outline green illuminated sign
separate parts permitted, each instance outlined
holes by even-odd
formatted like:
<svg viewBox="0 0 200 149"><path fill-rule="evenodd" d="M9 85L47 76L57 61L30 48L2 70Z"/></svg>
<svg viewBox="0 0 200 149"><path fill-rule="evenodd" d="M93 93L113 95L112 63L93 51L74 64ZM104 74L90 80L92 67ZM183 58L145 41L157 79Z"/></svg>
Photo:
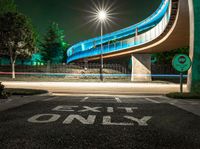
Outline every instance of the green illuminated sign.
<svg viewBox="0 0 200 149"><path fill-rule="evenodd" d="M151 63L156 63L157 62L157 58L156 55L152 55L151 59Z"/></svg>
<svg viewBox="0 0 200 149"><path fill-rule="evenodd" d="M173 60L172 64L174 68L175 69L180 72L185 72L189 70L191 66L191 61L190 57L184 54L178 54L180 55L176 55Z"/></svg>

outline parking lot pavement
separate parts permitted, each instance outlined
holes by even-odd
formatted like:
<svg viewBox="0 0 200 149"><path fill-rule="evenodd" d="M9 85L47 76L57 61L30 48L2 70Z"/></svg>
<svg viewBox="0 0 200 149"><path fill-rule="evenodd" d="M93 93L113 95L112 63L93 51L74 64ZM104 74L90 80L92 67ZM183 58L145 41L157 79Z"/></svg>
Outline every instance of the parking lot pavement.
<svg viewBox="0 0 200 149"><path fill-rule="evenodd" d="M170 104L171 100L168 101L161 97L136 96L132 97L114 96L79 96L75 97L65 96L54 96L52 97L38 97L35 101L0 112L0 148L5 149L33 149L37 148L46 149L64 149L62 148L71 149L95 149L99 148L128 149L132 148L137 149L200 149L200 117L190 112Z"/></svg>
<svg viewBox="0 0 200 149"><path fill-rule="evenodd" d="M46 99L52 98L54 97L44 96L11 96L13 97L9 97L9 99L6 99L2 100L1 98L0 107L0 112L6 110L20 106L33 102Z"/></svg>

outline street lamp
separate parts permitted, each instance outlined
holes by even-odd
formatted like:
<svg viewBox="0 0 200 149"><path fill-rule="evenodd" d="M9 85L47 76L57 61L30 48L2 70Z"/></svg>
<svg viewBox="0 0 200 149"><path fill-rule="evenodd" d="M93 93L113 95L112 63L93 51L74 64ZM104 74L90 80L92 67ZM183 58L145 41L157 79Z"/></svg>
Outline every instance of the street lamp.
<svg viewBox="0 0 200 149"><path fill-rule="evenodd" d="M112 16L118 13L113 13L113 11L117 8L114 8L114 2L110 3L110 1L104 1L101 3L95 3L95 1L91 1L93 6L92 5L91 11L87 11L89 10L85 11L89 13L92 14L88 16L89 20L90 21L86 23L91 23L91 22L95 23L93 24L96 28L97 29L100 25L101 31L101 42L100 65L100 80L103 81L103 67L104 63L103 58L103 41L104 27L110 27L110 23L116 24L112 20L116 18ZM95 41L94 41L95 43L97 42Z"/></svg>
<svg viewBox="0 0 200 149"><path fill-rule="evenodd" d="M107 16L107 11L105 10L99 10L97 14L97 17L100 23L101 29L101 52L100 59L101 63L100 70L100 78L102 82L104 80L103 75L103 63L104 65L103 56L103 25L106 21L108 17L107 18L108 14Z"/></svg>

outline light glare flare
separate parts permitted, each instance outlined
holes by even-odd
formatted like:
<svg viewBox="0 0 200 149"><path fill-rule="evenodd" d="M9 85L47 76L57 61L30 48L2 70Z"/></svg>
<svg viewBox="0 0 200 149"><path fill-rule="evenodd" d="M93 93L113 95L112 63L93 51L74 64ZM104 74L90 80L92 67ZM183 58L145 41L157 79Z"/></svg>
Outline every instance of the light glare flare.
<svg viewBox="0 0 200 149"><path fill-rule="evenodd" d="M97 15L98 18L101 22L106 21L107 17L107 12L104 10L100 10L97 14Z"/></svg>
<svg viewBox="0 0 200 149"><path fill-rule="evenodd" d="M91 0L91 2L90 9L86 10L87 14L88 12L89 14L87 17L88 19L87 23L91 23L94 28L96 32L102 24L106 31L107 30L109 29L107 28L111 28L111 24L117 25L116 24L114 21L116 18L113 16L119 13L117 13L112 12L116 10L116 7L114 7L116 1L114 0L112 2L107 0L102 0L101 2L98 0Z"/></svg>

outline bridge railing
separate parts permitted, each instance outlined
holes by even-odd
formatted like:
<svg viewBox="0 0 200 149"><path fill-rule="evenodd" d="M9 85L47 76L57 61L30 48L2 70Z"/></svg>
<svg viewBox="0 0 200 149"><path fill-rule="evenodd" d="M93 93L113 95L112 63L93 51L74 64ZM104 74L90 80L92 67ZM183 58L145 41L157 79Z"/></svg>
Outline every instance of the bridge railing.
<svg viewBox="0 0 200 149"><path fill-rule="evenodd" d="M48 73L79 73L79 71L84 70L85 70L86 73L99 73L100 71L100 64L96 63L87 63L89 64L81 63L77 63L75 64L58 64L40 65L31 66L27 65L16 65L16 72L20 72L25 74L32 73ZM104 68L106 71L106 73L119 73L126 74L130 72L127 68L122 65L118 64L104 64ZM5 74L11 72L11 66L9 65L0 65L0 72L4 72Z"/></svg>
<svg viewBox="0 0 200 149"><path fill-rule="evenodd" d="M165 14L161 20L160 22L159 22L153 27L149 30L143 33L138 35L131 38L126 39L109 44L109 41L108 43L103 45L103 54L106 54L114 52L119 51L141 45L152 41L161 35L164 31L168 24L170 20L171 12L171 1L170 1ZM90 56L93 56L100 55L102 51L100 46L96 47L94 47L88 50L83 51L79 50L78 50L75 51L69 54L72 55L68 57L68 62L74 61L74 60L86 58Z"/></svg>

